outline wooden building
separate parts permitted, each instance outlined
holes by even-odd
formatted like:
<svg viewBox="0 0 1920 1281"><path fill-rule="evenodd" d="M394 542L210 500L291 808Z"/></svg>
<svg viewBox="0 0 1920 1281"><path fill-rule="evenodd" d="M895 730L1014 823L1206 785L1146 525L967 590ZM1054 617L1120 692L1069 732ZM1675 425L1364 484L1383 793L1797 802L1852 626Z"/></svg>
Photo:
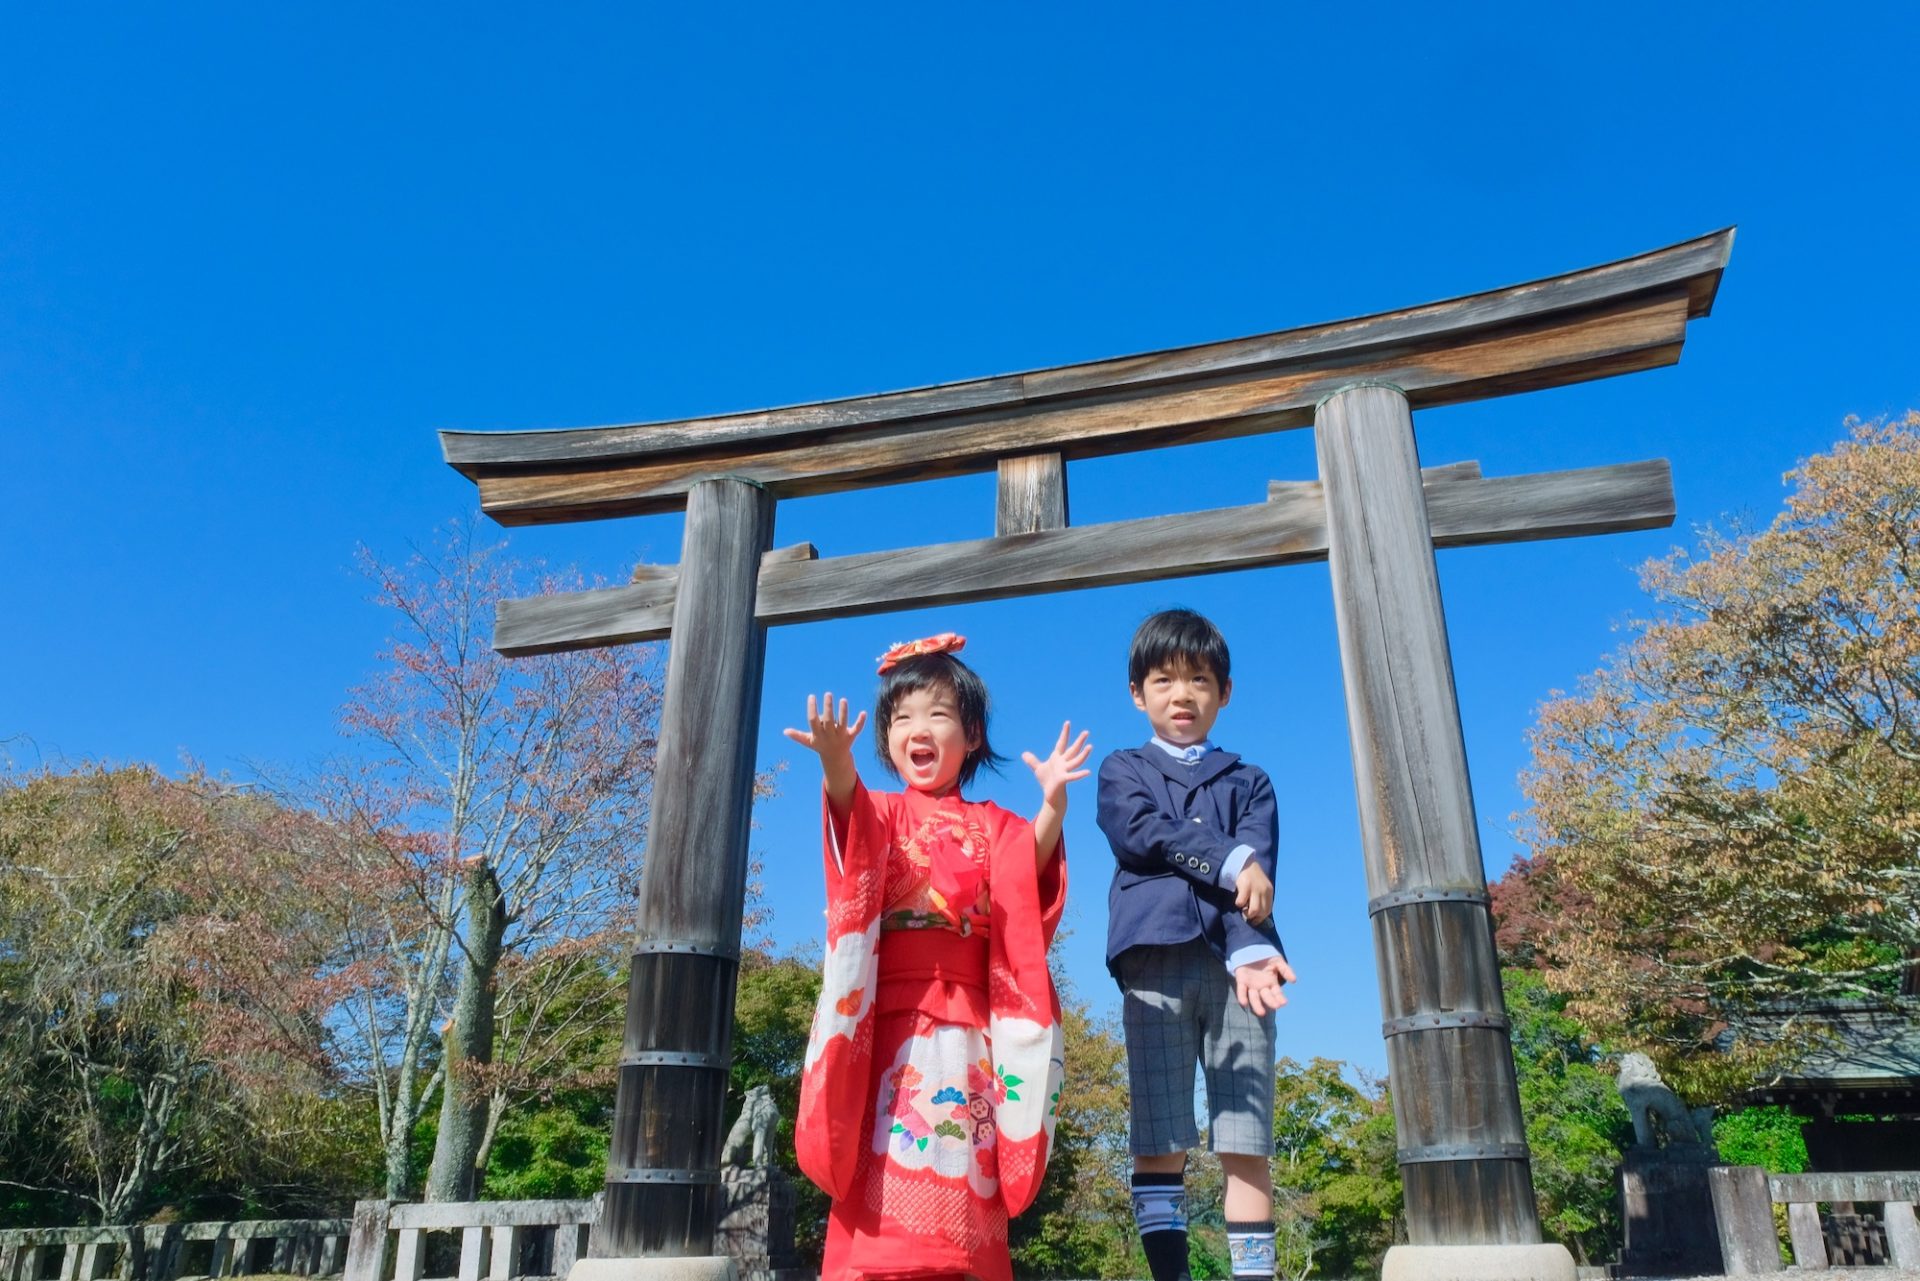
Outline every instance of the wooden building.
<svg viewBox="0 0 1920 1281"><path fill-rule="evenodd" d="M1786 1074L1747 1095L1750 1102L1782 1105L1810 1120L1803 1132L1812 1172L1876 1172L1920 1169L1920 996L1876 1000L1830 1000L1816 1004L1779 1005L1746 1023L1751 1031L1778 1036L1790 1028L1813 1031L1817 1046Z"/></svg>

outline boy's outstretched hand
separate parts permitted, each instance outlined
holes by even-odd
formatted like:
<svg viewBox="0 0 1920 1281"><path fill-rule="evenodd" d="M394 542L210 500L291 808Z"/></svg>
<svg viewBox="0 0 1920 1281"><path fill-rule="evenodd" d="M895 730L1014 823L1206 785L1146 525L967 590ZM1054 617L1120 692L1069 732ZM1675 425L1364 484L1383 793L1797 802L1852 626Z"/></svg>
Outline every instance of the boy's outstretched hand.
<svg viewBox="0 0 1920 1281"><path fill-rule="evenodd" d="M1257 1017L1286 1004L1287 1000L1282 990L1283 984L1296 981L1296 976L1284 957L1276 956L1238 967L1235 971L1236 1000Z"/></svg>
<svg viewBox="0 0 1920 1281"><path fill-rule="evenodd" d="M1273 883L1250 857L1236 878L1236 905L1243 913L1248 924L1257 926L1267 919L1271 912L1274 894Z"/></svg>

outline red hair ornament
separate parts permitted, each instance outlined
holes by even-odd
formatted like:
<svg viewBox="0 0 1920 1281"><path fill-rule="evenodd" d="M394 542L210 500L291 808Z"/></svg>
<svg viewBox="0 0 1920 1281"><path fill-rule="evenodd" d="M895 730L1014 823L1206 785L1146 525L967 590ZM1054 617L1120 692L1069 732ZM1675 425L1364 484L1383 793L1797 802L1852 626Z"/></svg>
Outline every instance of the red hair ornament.
<svg viewBox="0 0 1920 1281"><path fill-rule="evenodd" d="M954 632L944 632L933 636L893 645L879 659L877 674L884 675L901 662L911 658L939 653L955 653L963 649L966 643L966 638Z"/></svg>

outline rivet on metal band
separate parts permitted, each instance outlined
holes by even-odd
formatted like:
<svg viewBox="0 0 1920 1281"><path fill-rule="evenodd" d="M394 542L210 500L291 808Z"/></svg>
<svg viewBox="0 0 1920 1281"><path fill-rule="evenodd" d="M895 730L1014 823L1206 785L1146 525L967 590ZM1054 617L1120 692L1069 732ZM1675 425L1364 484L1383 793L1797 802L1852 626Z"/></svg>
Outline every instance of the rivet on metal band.
<svg viewBox="0 0 1920 1281"><path fill-rule="evenodd" d="M652 1183L678 1185L718 1185L721 1181L718 1170L663 1169L630 1168L609 1168L606 1180L614 1183L643 1184Z"/></svg>
<svg viewBox="0 0 1920 1281"><path fill-rule="evenodd" d="M653 938L636 941L632 949L633 955L666 953L700 955L737 962L740 955L737 949L729 950L693 940Z"/></svg>
<svg viewBox="0 0 1920 1281"><path fill-rule="evenodd" d="M680 1066L727 1070L730 1066L730 1057L708 1053L659 1050L645 1050L625 1053L619 1059L620 1066Z"/></svg>
<svg viewBox="0 0 1920 1281"><path fill-rule="evenodd" d="M1382 1025L1382 1035L1389 1038L1408 1033L1453 1028L1490 1028L1504 1030L1509 1028L1507 1017L1484 1011L1459 1011L1454 1012L1412 1015L1385 1021Z"/></svg>
<svg viewBox="0 0 1920 1281"><path fill-rule="evenodd" d="M1369 917L1384 911L1414 903L1435 902L1462 902L1490 906L1490 895L1482 890L1428 886L1410 888L1383 894L1370 900L1368 906Z"/></svg>
<svg viewBox="0 0 1920 1281"><path fill-rule="evenodd" d="M1528 1159L1530 1154L1526 1143L1459 1143L1430 1145L1397 1149L1397 1161L1401 1165L1434 1162L1485 1159Z"/></svg>

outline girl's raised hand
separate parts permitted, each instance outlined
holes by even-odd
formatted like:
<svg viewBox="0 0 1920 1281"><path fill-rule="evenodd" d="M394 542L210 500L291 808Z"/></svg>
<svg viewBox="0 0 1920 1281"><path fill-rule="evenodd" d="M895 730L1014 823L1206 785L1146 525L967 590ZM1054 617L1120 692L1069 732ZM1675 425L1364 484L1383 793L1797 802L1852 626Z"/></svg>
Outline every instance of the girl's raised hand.
<svg viewBox="0 0 1920 1281"><path fill-rule="evenodd" d="M836 710L833 695L828 691L819 697L809 694L807 701L807 730L788 728L782 731L789 739L816 752L824 759L850 759L852 745L866 723L867 713L863 709L849 725L847 718L849 708L846 698L839 699Z"/></svg>
<svg viewBox="0 0 1920 1281"><path fill-rule="evenodd" d="M1030 751L1022 753L1022 759L1033 771L1043 793L1043 801L1053 802L1063 794L1067 784L1089 776L1091 771L1084 767L1092 751L1088 732L1084 731L1070 741L1070 722L1064 722L1058 739L1050 755L1043 760Z"/></svg>

